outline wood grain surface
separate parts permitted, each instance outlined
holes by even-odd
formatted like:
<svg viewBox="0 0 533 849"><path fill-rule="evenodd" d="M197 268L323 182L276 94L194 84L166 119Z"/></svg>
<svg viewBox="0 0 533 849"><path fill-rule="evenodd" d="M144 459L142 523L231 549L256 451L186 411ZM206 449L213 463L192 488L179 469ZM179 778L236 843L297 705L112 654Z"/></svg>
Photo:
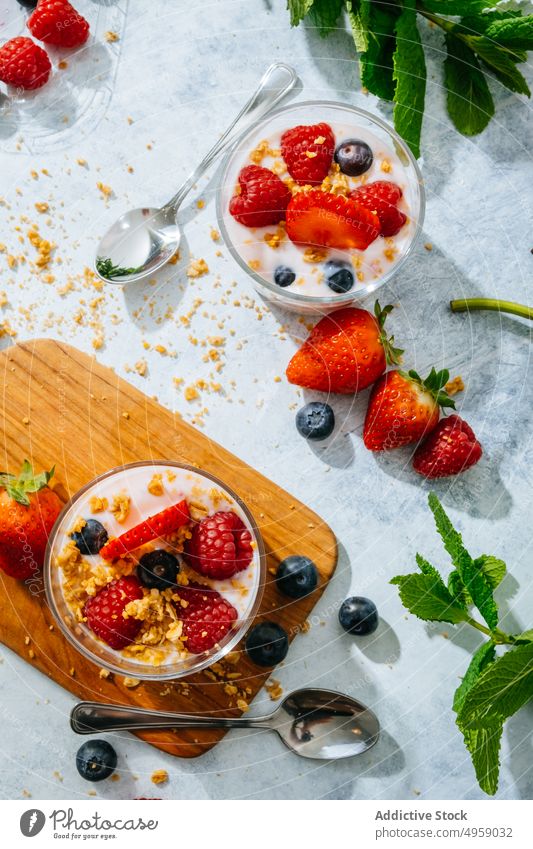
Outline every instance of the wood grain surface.
<svg viewBox="0 0 533 849"><path fill-rule="evenodd" d="M270 571L288 554L308 555L317 565L321 579L316 592L301 601L292 602L278 592L271 571L268 578L258 619L273 619L285 627L291 640L301 629L335 569L338 550L333 532L318 516L258 472L173 414L83 353L63 343L50 340L35 340L5 349L0 355L2 441L0 469L15 474L26 456L38 471L56 464L55 488L64 500L97 475L113 467L139 460L169 459L189 463L219 476L243 499L253 513L265 543ZM1 574L2 614L0 618L0 641L79 698L192 713L241 715L235 701L244 693L249 703L272 672L253 665L242 650L232 671L241 674L231 682L240 692L234 694L226 679L207 669L180 682L142 683L134 689L125 688L122 677L100 678L98 666L85 659L61 635L46 604L42 580L28 586ZM195 757L205 752L224 736L224 730L146 732L138 735L162 750L181 757Z"/></svg>

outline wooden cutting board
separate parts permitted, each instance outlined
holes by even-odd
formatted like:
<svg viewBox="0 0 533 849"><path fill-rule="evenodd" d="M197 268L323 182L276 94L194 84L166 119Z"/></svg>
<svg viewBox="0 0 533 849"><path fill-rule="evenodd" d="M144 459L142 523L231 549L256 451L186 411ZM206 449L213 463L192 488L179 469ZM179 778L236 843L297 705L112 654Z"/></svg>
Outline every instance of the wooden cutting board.
<svg viewBox="0 0 533 849"><path fill-rule="evenodd" d="M315 593L295 603L280 594L270 572L258 619L272 618L286 629L291 639L305 627L305 622L336 567L337 547L333 532L318 516L258 472L173 414L83 353L63 343L50 340L35 340L8 348L0 354L0 376L3 386L0 407L2 427L0 470L17 473L26 456L38 470L56 465L55 487L64 501L92 478L113 467L139 460L169 459L189 463L219 476L250 506L264 539L270 571L289 554L305 554L315 562L322 578ZM251 701L274 670L264 670L250 663L242 650L236 665L225 669L241 675L231 679L208 670L179 682L143 683L131 690L125 686L121 677L100 678L98 667L82 657L61 635L46 604L42 585L29 587L0 573L0 592L3 596L0 623L0 641L80 699L106 701L189 713L242 715L236 700ZM139 736L163 750L182 757L195 757L205 752L224 736L225 730L143 732Z"/></svg>

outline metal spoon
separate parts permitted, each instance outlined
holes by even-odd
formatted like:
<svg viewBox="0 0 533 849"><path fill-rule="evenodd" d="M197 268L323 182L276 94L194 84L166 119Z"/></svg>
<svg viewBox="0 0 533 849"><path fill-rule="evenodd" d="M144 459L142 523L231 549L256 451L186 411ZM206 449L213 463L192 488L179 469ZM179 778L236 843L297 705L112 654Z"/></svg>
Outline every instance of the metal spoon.
<svg viewBox="0 0 533 849"><path fill-rule="evenodd" d="M93 734L107 731L194 728L261 728L276 731L287 747L300 756L316 759L339 759L361 754L371 748L378 741L380 728L378 720L372 711L356 700L346 695L323 689L302 689L289 694L271 715L260 717L244 717L235 718L181 714L92 702L81 702L72 709L70 720L72 729L79 734Z"/></svg>
<svg viewBox="0 0 533 849"><path fill-rule="evenodd" d="M283 63L274 63L266 71L253 95L221 137L171 199L161 208L138 208L125 213L115 222L99 243L95 263L95 270L102 280L113 283L133 282L153 273L167 262L177 251L180 243L181 231L176 219L178 210L184 198L217 156L237 139L247 129L276 105L295 85L298 78L293 68Z"/></svg>

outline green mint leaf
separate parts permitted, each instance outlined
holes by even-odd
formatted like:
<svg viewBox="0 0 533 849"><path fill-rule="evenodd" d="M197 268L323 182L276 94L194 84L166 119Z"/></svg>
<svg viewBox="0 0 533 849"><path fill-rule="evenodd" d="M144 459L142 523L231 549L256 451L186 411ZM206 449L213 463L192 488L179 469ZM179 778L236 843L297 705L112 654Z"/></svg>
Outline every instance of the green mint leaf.
<svg viewBox="0 0 533 849"><path fill-rule="evenodd" d="M475 55L465 43L447 32L446 37L447 56L444 63L445 85L447 92L447 109L450 117L458 131L464 135L469 136L477 135L485 129L495 111L494 102L484 75L481 70Z"/></svg>
<svg viewBox="0 0 533 849"><path fill-rule="evenodd" d="M489 640L481 645L472 658L468 668L460 684L455 693L453 703L453 709L457 714L461 711L466 697L471 688L476 681L487 666L495 660L495 644Z"/></svg>
<svg viewBox="0 0 533 849"><path fill-rule="evenodd" d="M493 9L475 14L470 14L463 16L460 22L454 25L453 32L474 35L484 35L493 22L519 17L521 16L520 10L503 10Z"/></svg>
<svg viewBox="0 0 533 849"><path fill-rule="evenodd" d="M463 621L467 618L466 612L456 604L441 579L431 574L414 574L397 576L391 580L391 584L398 584L401 601L408 610L419 618L428 621L444 621L454 624Z"/></svg>
<svg viewBox="0 0 533 849"><path fill-rule="evenodd" d="M499 723L495 723L479 729L466 729L463 733L466 746L470 754L479 785L483 791L490 795L494 795L498 789L499 769L499 757L503 725Z"/></svg>
<svg viewBox="0 0 533 849"><path fill-rule="evenodd" d="M405 0L403 8L395 24L396 42L393 58L393 78L396 83L395 91L394 124L397 131L407 143L416 157L420 157L420 140L426 88L426 68L424 54L417 25L416 5L414 0Z"/></svg>
<svg viewBox="0 0 533 849"><path fill-rule="evenodd" d="M379 2L372 2L369 7L369 12L367 34L367 48L360 56L360 64L361 82L370 92L383 99L391 102L394 98L395 85L393 77L393 56L395 48L395 23L399 13L399 7Z"/></svg>
<svg viewBox="0 0 533 849"><path fill-rule="evenodd" d="M336 25L344 6L344 0L314 0L310 12L310 18L313 23L319 30L320 34L324 37L336 28Z"/></svg>
<svg viewBox="0 0 533 849"><path fill-rule="evenodd" d="M533 643L526 643L508 651L488 666L472 686L467 694L458 717L461 726L465 728L479 728L491 723L502 722L515 713L533 697Z"/></svg>
<svg viewBox="0 0 533 849"><path fill-rule="evenodd" d="M438 14L456 16L481 12L490 4L490 0L424 0L424 8L429 11Z"/></svg>
<svg viewBox="0 0 533 849"><path fill-rule="evenodd" d="M497 791L499 772L499 751L503 724L499 723L478 729L462 728L459 722L457 723L463 735L466 747L470 752L478 781L482 789L492 796ZM475 653L461 682L454 695L453 710L459 715L469 692L478 679L480 675L495 659L495 644L488 640Z"/></svg>
<svg viewBox="0 0 533 849"><path fill-rule="evenodd" d="M430 564L427 560L417 553L416 556L416 562L423 574L432 576L433 577L444 585L443 579L437 569Z"/></svg>
<svg viewBox="0 0 533 849"><path fill-rule="evenodd" d="M505 576L506 572L506 564L502 560L490 555L482 555L474 561L474 565L484 574L487 580L494 590L499 585Z"/></svg>
<svg viewBox="0 0 533 849"><path fill-rule="evenodd" d="M531 92L526 81L508 52L494 43L484 36L471 36L466 38L469 45L489 68L499 81L511 91L524 94L530 96Z"/></svg>
<svg viewBox="0 0 533 849"><path fill-rule="evenodd" d="M472 604L472 600L459 574L455 569L449 574L448 581L448 589L452 596L455 603L462 607L466 610Z"/></svg>
<svg viewBox="0 0 533 849"><path fill-rule="evenodd" d="M370 9L371 5L370 0L347 0L346 7L356 49L359 53L365 52L368 48L368 29Z"/></svg>
<svg viewBox="0 0 533 849"><path fill-rule="evenodd" d="M497 628L498 620L498 609L492 595L492 587L483 573L476 566L472 558L463 545L461 535L455 530L437 497L434 493L429 493L428 502L434 516L437 529L443 541L445 549L449 554L455 567L473 602L491 629Z"/></svg>
<svg viewBox="0 0 533 849"><path fill-rule="evenodd" d="M313 6L314 0L287 0L287 8L290 13L290 18L291 26L297 26L306 16Z"/></svg>
<svg viewBox="0 0 533 849"><path fill-rule="evenodd" d="M533 50L533 15L520 17L509 17L491 22L485 33L488 38L495 41L499 44L514 50Z"/></svg>
<svg viewBox="0 0 533 849"><path fill-rule="evenodd" d="M521 633L513 638L518 642L533 642L533 629L529 630Z"/></svg>

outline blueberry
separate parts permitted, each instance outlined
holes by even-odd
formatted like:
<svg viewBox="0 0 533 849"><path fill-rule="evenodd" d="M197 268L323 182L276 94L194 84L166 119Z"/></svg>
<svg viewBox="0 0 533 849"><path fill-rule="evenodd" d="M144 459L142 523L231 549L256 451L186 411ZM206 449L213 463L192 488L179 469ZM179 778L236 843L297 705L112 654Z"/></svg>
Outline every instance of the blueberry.
<svg viewBox="0 0 533 849"><path fill-rule="evenodd" d="M103 780L109 777L114 771L117 765L117 755L115 750L107 741L99 739L86 741L79 749L76 755L76 766L79 773L84 779L94 782Z"/></svg>
<svg viewBox="0 0 533 849"><path fill-rule="evenodd" d="M176 584L177 575L180 570L178 559L168 551L163 549L156 549L141 556L138 567L138 576L143 585L150 589L154 588L162 590L166 589Z"/></svg>
<svg viewBox="0 0 533 849"><path fill-rule="evenodd" d="M349 597L342 604L339 611L339 620L341 625L347 632L357 635L366 635L374 632L378 626L378 615L376 606L370 599L363 597Z"/></svg>
<svg viewBox="0 0 533 849"><path fill-rule="evenodd" d="M298 411L296 415L296 426L298 431L304 438L314 440L322 440L328 437L333 431L335 424L335 419L333 410L328 404L321 402L310 402Z"/></svg>
<svg viewBox="0 0 533 849"><path fill-rule="evenodd" d="M298 555L294 555L286 558L279 564L276 576L276 583L279 590L286 595L297 600L309 594L316 588L318 580L318 573L315 564L307 557Z"/></svg>
<svg viewBox="0 0 533 849"><path fill-rule="evenodd" d="M274 281L278 286L283 287L287 287L291 285L296 279L296 275L294 271L290 268L286 266L278 266L274 272Z"/></svg>
<svg viewBox="0 0 533 849"><path fill-rule="evenodd" d="M330 260L325 263L325 271L326 281L329 287L336 293L343 293L347 292L353 287L354 281L354 274L349 264L341 260Z"/></svg>
<svg viewBox="0 0 533 849"><path fill-rule="evenodd" d="M340 168L343 173L349 176L357 176L362 174L368 170L371 166L373 161L373 154L371 149L367 143L361 140L355 139L347 139L339 144L336 149L334 157Z"/></svg>
<svg viewBox="0 0 533 849"><path fill-rule="evenodd" d="M92 519L88 519L82 529L71 534L71 538L74 542L81 554L90 555L98 554L100 550L108 541L108 534L106 529L98 520Z"/></svg>
<svg viewBox="0 0 533 849"><path fill-rule="evenodd" d="M289 646L288 637L286 631L275 622L263 622L253 627L247 638L245 646L250 659L257 665L267 667L273 666L281 661L286 657Z"/></svg>

